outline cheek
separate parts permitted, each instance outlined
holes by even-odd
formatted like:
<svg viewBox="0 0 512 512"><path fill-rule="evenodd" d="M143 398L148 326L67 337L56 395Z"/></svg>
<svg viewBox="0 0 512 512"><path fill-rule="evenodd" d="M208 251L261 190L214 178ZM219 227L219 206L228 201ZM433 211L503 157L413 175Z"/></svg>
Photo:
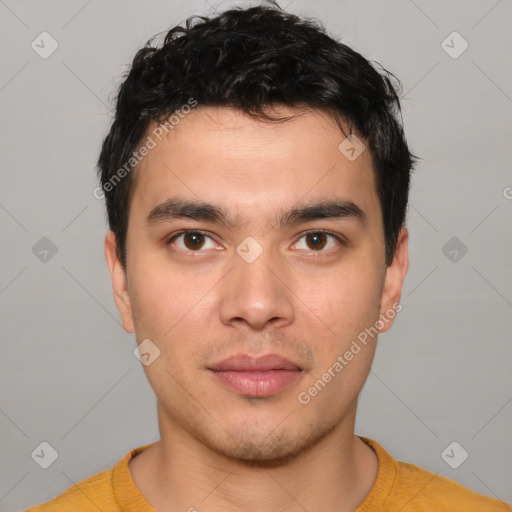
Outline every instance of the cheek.
<svg viewBox="0 0 512 512"><path fill-rule="evenodd" d="M372 329L379 317L379 298L373 286L365 286L359 279L353 287L347 285L341 290L333 290L325 299L323 305L318 310L318 316L323 315L324 323L330 326L312 336L312 319L305 319L305 332L309 332L317 362L300 391L304 393L298 397L300 403L306 403L300 400L309 400L319 415L327 415L332 420L346 414L346 409L358 396L367 378L374 357L377 337Z"/></svg>
<svg viewBox="0 0 512 512"><path fill-rule="evenodd" d="M165 401L171 400L173 404L180 404L188 394L182 392L183 388L193 390L195 385L193 380L200 356L201 339L205 337L200 322L205 322L204 297L201 301L201 294L191 286L191 281L173 274L172 278L163 278L159 272L157 276L145 272L140 278L132 293L132 306L134 310L137 338L139 343L146 338L151 340L159 349L159 355L151 364L142 366L146 377L156 395Z"/></svg>
<svg viewBox="0 0 512 512"><path fill-rule="evenodd" d="M214 294L207 291L213 288L217 280L212 274L208 275L167 269L153 272L145 271L134 273L138 279L132 283L131 293L137 337L140 342L147 337L159 347L166 367L173 372L183 372L179 368L193 367L201 354L201 348L206 344L211 333L209 328L215 309ZM155 265L149 265L152 269L163 268Z"/></svg>
<svg viewBox="0 0 512 512"><path fill-rule="evenodd" d="M196 279L174 269L159 265L147 264L151 271L143 269L135 269L134 275L136 276L131 291L133 308L137 310L139 319L142 323L141 330L148 330L155 336L160 338L170 334L187 316L187 314L201 299L200 291L195 285Z"/></svg>
<svg viewBox="0 0 512 512"><path fill-rule="evenodd" d="M354 259L351 264L332 272L328 279L323 279L321 288L311 288L307 290L311 299L311 308L315 314L303 319L304 332L309 332L317 359L317 365L312 372L307 382L309 389L319 397L314 399L318 406L330 403L337 404L336 410L355 399L365 382L374 357L376 337L375 331L371 330L379 318L381 276L375 263L367 260L359 255L359 260ZM313 321L321 330L312 330ZM317 317L323 321L318 322Z"/></svg>
<svg viewBox="0 0 512 512"><path fill-rule="evenodd" d="M380 290L382 283L382 278L375 267L375 263L362 261L349 264L324 274L316 279L308 279L307 287L303 287L299 297L304 297L304 302L322 323L330 334L346 340L347 336L356 334L362 329L378 320L380 305Z"/></svg>

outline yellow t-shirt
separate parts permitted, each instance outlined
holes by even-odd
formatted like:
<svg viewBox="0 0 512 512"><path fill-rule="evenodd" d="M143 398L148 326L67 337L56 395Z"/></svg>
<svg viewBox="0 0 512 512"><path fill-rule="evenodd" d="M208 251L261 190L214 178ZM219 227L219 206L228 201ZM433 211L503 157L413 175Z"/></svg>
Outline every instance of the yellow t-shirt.
<svg viewBox="0 0 512 512"><path fill-rule="evenodd" d="M437 475L412 464L397 461L376 442L368 438L358 436L376 452L379 462L378 474L373 488L355 512L512 512L512 506L498 500L478 494L449 479ZM146 500L133 482L128 466L129 460L149 446L149 444L134 449L125 455L112 469L101 472L74 485L51 501L27 510L24 512L157 512Z"/></svg>

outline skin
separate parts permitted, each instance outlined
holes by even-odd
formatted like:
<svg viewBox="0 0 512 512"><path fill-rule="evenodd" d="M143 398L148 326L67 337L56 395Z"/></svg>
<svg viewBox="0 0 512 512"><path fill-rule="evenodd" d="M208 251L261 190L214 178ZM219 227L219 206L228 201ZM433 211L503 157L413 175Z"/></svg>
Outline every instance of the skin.
<svg viewBox="0 0 512 512"><path fill-rule="evenodd" d="M348 348L361 332L381 319L398 303L408 266L407 229L401 229L394 261L386 268L382 217L369 150L351 162L337 148L345 137L329 114L316 110L297 110L282 106L276 113L297 116L283 123L263 123L230 108L196 107L141 161L130 206L127 240L127 267L125 272L117 256L115 235L108 231L105 240L105 253L112 280L114 297L126 331L135 332L138 343L148 338L162 351L152 364L142 367L157 398L160 440L128 464L135 483L150 504L161 512L190 509L214 511L354 511L370 491L376 479L379 464L374 451L353 434L358 397L370 370L376 346L376 336L305 406L298 401L298 393L308 390ZM260 354L277 353L295 362L302 370L300 378L273 396L256 399L243 396L221 385L206 366L238 353ZM146 224L149 211L170 197L211 202L225 208L239 223L237 227L185 218ZM280 213L312 199L349 199L362 209L368 218L365 225L352 218L314 220L281 228L276 221ZM235 250L248 235L256 239L263 252L253 263L246 263ZM186 228L209 232L199 252L181 236L168 246L170 236ZM324 247L318 250L305 233L326 230L347 238L345 245L328 236ZM394 322L390 318L379 332L387 331Z"/></svg>

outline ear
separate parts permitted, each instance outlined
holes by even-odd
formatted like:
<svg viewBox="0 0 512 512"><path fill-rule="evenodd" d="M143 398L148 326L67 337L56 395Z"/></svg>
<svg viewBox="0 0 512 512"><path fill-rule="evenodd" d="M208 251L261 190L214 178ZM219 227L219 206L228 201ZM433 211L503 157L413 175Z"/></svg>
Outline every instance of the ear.
<svg viewBox="0 0 512 512"><path fill-rule="evenodd" d="M406 228L402 227L399 233L395 255L392 262L386 269L384 284L381 300L380 319L383 327L379 329L380 333L385 332L392 326L396 313L402 309L400 301L403 284L409 265L408 248L408 232Z"/></svg>
<svg viewBox="0 0 512 512"><path fill-rule="evenodd" d="M126 272L122 265L118 255L116 237L113 231L109 230L105 237L105 256L111 277L114 299L118 310L121 316L123 328L128 332L135 333L131 303L127 286L127 279Z"/></svg>

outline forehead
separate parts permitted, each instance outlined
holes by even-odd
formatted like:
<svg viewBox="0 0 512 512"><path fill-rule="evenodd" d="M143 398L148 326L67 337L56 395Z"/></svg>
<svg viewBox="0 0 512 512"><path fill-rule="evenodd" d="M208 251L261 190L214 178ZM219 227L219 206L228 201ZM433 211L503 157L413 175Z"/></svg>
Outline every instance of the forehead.
<svg viewBox="0 0 512 512"><path fill-rule="evenodd" d="M301 202L307 202L310 197L343 198L357 203L370 217L378 204L371 155L365 150L355 159L349 159L340 147L347 137L328 113L316 110L302 110L280 107L274 114L294 117L281 122L264 122L231 108L196 107L158 140L154 134L159 126L153 121L145 135L154 138L155 145L138 165L130 210L137 215L143 215L172 196L198 200L227 207L238 218L258 218Z"/></svg>

